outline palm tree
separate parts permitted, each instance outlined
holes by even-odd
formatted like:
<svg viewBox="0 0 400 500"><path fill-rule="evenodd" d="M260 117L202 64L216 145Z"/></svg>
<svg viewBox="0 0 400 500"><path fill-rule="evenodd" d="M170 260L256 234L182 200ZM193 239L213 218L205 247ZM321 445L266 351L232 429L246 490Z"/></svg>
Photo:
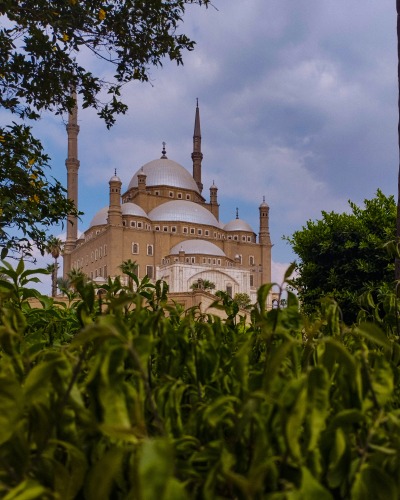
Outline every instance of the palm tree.
<svg viewBox="0 0 400 500"><path fill-rule="evenodd" d="M58 238L52 236L48 239L47 248L47 252L53 256L54 260L54 265L51 270L52 276L52 291L51 296L55 297L57 293L57 282L58 264L57 260L60 255L63 246L63 242Z"/></svg>
<svg viewBox="0 0 400 500"><path fill-rule="evenodd" d="M72 268L67 275L68 280L70 285L73 289L77 290L80 284L85 285L87 281L87 277L85 273L80 269Z"/></svg>
<svg viewBox="0 0 400 500"><path fill-rule="evenodd" d="M137 267L138 267L136 262L129 259L127 260L123 261L121 265L119 267L123 273L127 275L128 277L128 287L130 291L133 291L133 279L132 275L136 275L137 271Z"/></svg>
<svg viewBox="0 0 400 500"><path fill-rule="evenodd" d="M58 278L57 279L57 286L63 296L69 290L70 286L70 281L68 278L64 278L60 277Z"/></svg>

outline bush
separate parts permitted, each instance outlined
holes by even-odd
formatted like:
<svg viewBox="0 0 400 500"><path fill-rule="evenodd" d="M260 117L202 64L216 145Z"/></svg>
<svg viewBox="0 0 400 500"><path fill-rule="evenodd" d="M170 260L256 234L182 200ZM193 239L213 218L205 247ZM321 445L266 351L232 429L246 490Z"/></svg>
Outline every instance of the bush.
<svg viewBox="0 0 400 500"><path fill-rule="evenodd" d="M6 499L64 498L167 499L206 498L271 499L400 498L400 449L399 376L400 350L397 333L371 322L348 328L341 322L337 305L332 301L324 301L313 323L299 312L297 297L289 291L286 308L265 310L265 302L272 285L261 286L248 326L201 313L195 308L186 311L167 304L166 286L161 283L137 282L135 292L110 279L100 303L92 284L77 286L78 300L64 306L27 289L30 277L20 264L15 272L6 264L0 271L10 279L0 281L0 379L0 495ZM28 300L33 294L43 304L41 309L32 308ZM227 304L229 320L231 304Z"/></svg>

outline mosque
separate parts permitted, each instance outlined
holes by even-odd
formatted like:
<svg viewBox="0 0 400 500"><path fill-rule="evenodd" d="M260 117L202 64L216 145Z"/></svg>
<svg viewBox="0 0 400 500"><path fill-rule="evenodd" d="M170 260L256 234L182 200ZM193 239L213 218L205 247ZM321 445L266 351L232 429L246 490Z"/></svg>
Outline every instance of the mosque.
<svg viewBox="0 0 400 500"><path fill-rule="evenodd" d="M168 283L170 293L189 294L203 283L212 282L216 290L223 290L233 297L237 293L247 293L255 303L257 290L264 283L271 282L271 243L269 229L269 208L264 199L259 208L259 225L258 236L247 222L238 217L226 223L221 222L219 216L218 189L214 182L209 189L208 202L203 193L202 174L203 154L201 144L200 113L197 101L195 113L192 160L192 174L180 164L168 158L164 143L160 158L151 161L139 167L132 177L127 188L122 189L122 182L115 172L109 182L109 202L94 215L88 227L79 238L77 218L69 217L67 225L67 236L63 253L65 278L71 269L80 269L92 280L99 282L118 275L125 279L119 266L129 259L137 264L137 277L142 278L146 275L152 280L162 279ZM77 107L69 116L67 127L68 141L68 156L66 161L68 198L73 200L78 209L78 136Z"/></svg>

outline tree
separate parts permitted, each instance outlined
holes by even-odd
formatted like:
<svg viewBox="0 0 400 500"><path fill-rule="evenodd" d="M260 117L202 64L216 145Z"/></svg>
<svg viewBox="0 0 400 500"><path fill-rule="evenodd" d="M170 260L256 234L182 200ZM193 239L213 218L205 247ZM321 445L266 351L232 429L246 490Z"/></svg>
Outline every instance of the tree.
<svg viewBox="0 0 400 500"><path fill-rule="evenodd" d="M73 203L65 198L66 191L58 181L48 179L45 172L49 167L49 158L44 152L40 142L32 137L29 127L15 123L7 127L0 127L0 247L3 247L2 258L6 256L8 250L16 250L26 254L31 254L33 241L37 246L42 255L47 251L47 241L46 230L53 225L63 221L67 214L77 214Z"/></svg>
<svg viewBox="0 0 400 500"><path fill-rule="evenodd" d="M236 301L240 309L249 309L251 304L251 300L249 295L246 293L236 293L233 300Z"/></svg>
<svg viewBox="0 0 400 500"><path fill-rule="evenodd" d="M204 279L198 279L197 281L193 283L190 287L192 290L211 290L215 289L215 283L211 282L210 280Z"/></svg>
<svg viewBox="0 0 400 500"><path fill-rule="evenodd" d="M393 196L386 197L379 189L374 199L364 201L365 208L361 208L349 201L351 213L322 212L322 220L308 221L306 225L287 239L300 259L297 265L298 277L293 280L293 284L297 287L300 300L305 311L310 313L315 310L322 297L330 295L338 302L346 322L351 323L356 319L358 298L367 288L379 286L381 283L393 283L394 262L384 245L395 238L396 206Z"/></svg>
<svg viewBox="0 0 400 500"><path fill-rule="evenodd" d="M0 244L5 250L12 249L29 253L34 242L43 254L46 249L46 227L65 219L68 214L76 215L73 204L65 199L65 191L59 182L47 180L44 170L49 167L49 159L38 140L32 137L31 129L26 123L16 124L14 119L37 120L45 110L60 114L73 109L74 103L71 88L78 94L84 108L94 107L109 128L114 122L117 114L126 112L127 107L120 99L121 87L132 80L148 81L151 66L162 66L163 59L167 57L180 65L183 61L183 51L194 49L194 42L178 30L187 6L193 4L208 6L210 0L165 0L93 1L63 0L52 2L45 0L31 0L27 1L5 0L0 5L0 109L12 115L13 125L0 127ZM97 73L87 54L91 54L109 66L105 69L97 64ZM107 81L103 75L109 73L110 66L114 73ZM85 65L80 64L79 57L84 51Z"/></svg>
<svg viewBox="0 0 400 500"><path fill-rule="evenodd" d="M136 262L131 260L132 259L128 259L124 261L123 261L121 265L119 267L123 273L127 275L128 277L128 287L130 291L133 291L133 276L137 276L137 270L138 266Z"/></svg>
<svg viewBox="0 0 400 500"><path fill-rule="evenodd" d="M70 287L76 290L77 289L81 286L84 286L88 280L88 279L85 273L80 269L72 268L69 272L67 276L68 282Z"/></svg>
<svg viewBox="0 0 400 500"><path fill-rule="evenodd" d="M60 255L63 246L63 242L58 238L51 236L48 241L47 248L47 252L53 256L54 260L54 264L52 265L50 270L52 275L52 296L55 297L57 293L57 284L58 262L58 258Z"/></svg>

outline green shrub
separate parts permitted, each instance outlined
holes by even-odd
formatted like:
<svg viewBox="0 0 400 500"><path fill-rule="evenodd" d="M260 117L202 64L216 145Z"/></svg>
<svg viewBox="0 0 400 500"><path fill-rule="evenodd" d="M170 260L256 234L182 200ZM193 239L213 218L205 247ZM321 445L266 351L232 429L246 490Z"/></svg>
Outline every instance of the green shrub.
<svg viewBox="0 0 400 500"><path fill-rule="evenodd" d="M135 291L109 279L100 305L92 284L77 286L78 301L65 307L26 289L29 278L21 263L15 272L6 263L0 271L8 273L9 281L0 280L0 496L7 500L55 498L72 499L197 499L231 498L244 499L397 499L400 495L400 411L399 378L400 350L396 331L369 321L348 328L341 322L339 309L333 301L324 301L314 321L300 313L296 296L288 291L286 308L266 310L265 304L271 285L261 287L248 324L233 321L232 302L223 301L228 320L167 304L166 285L135 281ZM28 298L35 295L42 303L42 309L31 308Z"/></svg>

